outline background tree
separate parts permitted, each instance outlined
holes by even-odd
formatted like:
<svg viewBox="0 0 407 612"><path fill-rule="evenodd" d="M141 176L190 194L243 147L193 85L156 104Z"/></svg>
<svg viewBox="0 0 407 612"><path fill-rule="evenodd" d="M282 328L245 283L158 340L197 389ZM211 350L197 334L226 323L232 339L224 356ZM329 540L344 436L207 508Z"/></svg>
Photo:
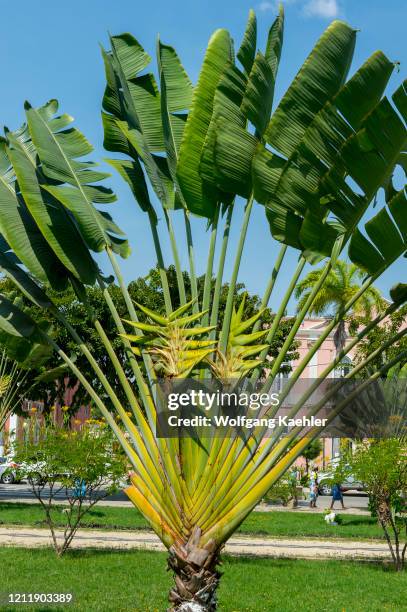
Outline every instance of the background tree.
<svg viewBox="0 0 407 612"><path fill-rule="evenodd" d="M343 309L343 306L357 294L365 276L365 272L354 264L339 260L331 269L322 287L318 292L309 311L310 315L320 316L328 313L335 314ZM336 328L334 339L337 354L343 349L346 339L346 322L354 321L362 317L370 321L372 313L377 313L383 310L384 303L380 291L371 285L353 305L346 318L342 318ZM301 310L309 297L313 289L320 279L323 272L323 268L310 271L297 285L295 295L298 300L297 311Z"/></svg>
<svg viewBox="0 0 407 612"><path fill-rule="evenodd" d="M73 431L68 422L60 426L47 419L35 434L30 428L25 431L25 439L15 442L13 452L15 461L20 464L18 475L28 480L29 485L44 512L45 522L50 530L55 551L58 556L62 556L71 544L84 516L101 500L123 488L127 481L128 462L125 454L104 422L93 422L79 423ZM58 496L62 492L68 503L62 512L57 506Z"/></svg>
<svg viewBox="0 0 407 612"><path fill-rule="evenodd" d="M371 330L369 334L358 344L353 358L356 363L362 363L366 357L374 352L383 345L388 337L397 333L407 325L407 305L397 311L391 314L378 326ZM407 337L404 336L391 346L379 354L371 363L366 371L367 374L373 370L380 369L385 363L390 361L398 354L407 349ZM407 358L400 363L400 365L407 363ZM362 324L367 321L361 320Z"/></svg>
<svg viewBox="0 0 407 612"><path fill-rule="evenodd" d="M347 457L346 461L355 478L364 484L370 499L371 505L385 534L395 569L400 572L405 566L405 558L407 547L407 509L406 505L407 491L407 448L406 437L398 439L394 438L366 441L357 446L353 454Z"/></svg>
<svg viewBox="0 0 407 612"><path fill-rule="evenodd" d="M305 459L306 465L306 474L310 473L309 472L309 464L313 461L318 458L322 451L322 443L320 439L315 439L305 448L301 455Z"/></svg>

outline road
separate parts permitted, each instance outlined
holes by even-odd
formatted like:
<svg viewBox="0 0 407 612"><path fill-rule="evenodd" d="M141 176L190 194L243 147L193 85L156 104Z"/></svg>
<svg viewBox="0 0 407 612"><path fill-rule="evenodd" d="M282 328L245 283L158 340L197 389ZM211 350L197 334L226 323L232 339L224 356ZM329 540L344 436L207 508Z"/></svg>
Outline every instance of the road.
<svg viewBox="0 0 407 612"><path fill-rule="evenodd" d="M27 503L37 501L27 483L8 485L0 484L0 501L26 502ZM344 501L349 513L367 512L368 503L368 499L366 495L359 493L352 494L350 493L344 493ZM107 498L102 503L103 505L122 506L133 506L123 491ZM317 503L317 507L313 512L323 511L328 508L331 502L331 497L327 496L319 496ZM309 502L303 499L299 504L297 511L305 511L309 510ZM257 509L266 510L287 510L287 508L280 506L262 506ZM62 491L56 497L57 500L62 502L66 499L65 495ZM341 510L340 505L337 501L334 509ZM47 487L44 488L44 497L47 497Z"/></svg>
<svg viewBox="0 0 407 612"><path fill-rule="evenodd" d="M17 484L0 484L0 502L5 501L18 501L25 502L36 501L36 498L28 484L24 482ZM106 501L112 504L121 503L125 502L132 505L125 493L122 491L107 498ZM66 499L66 494L62 491L55 495L55 499L63 501ZM49 487L45 486L42 495L45 499L49 497Z"/></svg>

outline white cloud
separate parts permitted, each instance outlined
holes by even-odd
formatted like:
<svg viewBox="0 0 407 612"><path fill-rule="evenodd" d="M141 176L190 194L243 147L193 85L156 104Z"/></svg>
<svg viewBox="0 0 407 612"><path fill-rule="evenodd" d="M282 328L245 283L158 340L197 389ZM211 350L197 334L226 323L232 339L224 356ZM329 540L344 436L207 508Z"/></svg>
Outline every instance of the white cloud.
<svg viewBox="0 0 407 612"><path fill-rule="evenodd" d="M307 17L314 17L327 19L331 19L337 17L340 11L339 8L338 0L282 0L284 5L297 5L299 10ZM263 12L269 12L278 10L278 6L281 0L262 0L257 6L258 11Z"/></svg>
<svg viewBox="0 0 407 612"><path fill-rule="evenodd" d="M312 17L319 17L328 19L337 17L339 13L339 8L337 0L310 0L305 3L304 10L305 15Z"/></svg>
<svg viewBox="0 0 407 612"><path fill-rule="evenodd" d="M274 10L276 6L275 3L267 1L263 1L257 6L258 10L262 12L266 12Z"/></svg>
<svg viewBox="0 0 407 612"><path fill-rule="evenodd" d="M258 10L263 12L274 11L278 11L280 3L284 5L290 5L294 4L303 3L305 0L265 0L256 6Z"/></svg>

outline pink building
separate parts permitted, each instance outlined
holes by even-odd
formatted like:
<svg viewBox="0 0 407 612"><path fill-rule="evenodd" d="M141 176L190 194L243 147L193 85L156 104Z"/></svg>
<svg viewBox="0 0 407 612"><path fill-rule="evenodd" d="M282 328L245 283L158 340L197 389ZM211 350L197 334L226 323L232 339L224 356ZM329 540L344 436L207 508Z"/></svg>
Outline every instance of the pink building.
<svg viewBox="0 0 407 612"><path fill-rule="evenodd" d="M325 330L331 319L326 317L318 317L314 318L305 319L298 332L296 338L301 343L298 349L299 357L298 361L292 362L293 370L299 362L308 352L313 345ZM322 344L306 367L301 376L304 378L316 378L320 376L327 366L331 364L335 357L334 331L332 331ZM331 372L330 377L336 377L342 375L346 365L352 363L353 352L351 350L348 355L344 358L342 366Z"/></svg>
<svg viewBox="0 0 407 612"><path fill-rule="evenodd" d="M326 317L305 318L297 334L296 339L301 343L298 349L299 359L291 363L293 371L303 357L306 355L325 330L331 319ZM327 366L331 364L335 357L336 351L334 341L334 331L332 331L324 341L302 373L300 378L309 379L314 379L320 377ZM317 461L313 462L321 467L325 467L328 462L334 457L339 455L339 439L335 438L323 438L323 451L321 456ZM342 361L341 365L333 370L329 375L330 379L345 375L352 363L353 352L352 349Z"/></svg>

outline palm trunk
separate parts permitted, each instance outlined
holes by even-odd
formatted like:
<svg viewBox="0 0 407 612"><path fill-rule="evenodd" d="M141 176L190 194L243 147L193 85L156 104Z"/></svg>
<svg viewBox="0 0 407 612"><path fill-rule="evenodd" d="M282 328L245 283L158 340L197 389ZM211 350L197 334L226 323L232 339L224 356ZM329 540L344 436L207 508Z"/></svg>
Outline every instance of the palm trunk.
<svg viewBox="0 0 407 612"><path fill-rule="evenodd" d="M220 548L213 539L203 547L199 547L201 532L200 528L196 527L186 545L180 547L172 546L169 551L168 567L173 571L175 583L169 594L169 600L171 604L170 610L174 612L213 612L217 610L217 589L221 575L217 568L219 562Z"/></svg>
<svg viewBox="0 0 407 612"><path fill-rule="evenodd" d="M333 339L336 351L336 358L345 346L346 342L346 328L345 321L341 320L338 325L333 337Z"/></svg>

